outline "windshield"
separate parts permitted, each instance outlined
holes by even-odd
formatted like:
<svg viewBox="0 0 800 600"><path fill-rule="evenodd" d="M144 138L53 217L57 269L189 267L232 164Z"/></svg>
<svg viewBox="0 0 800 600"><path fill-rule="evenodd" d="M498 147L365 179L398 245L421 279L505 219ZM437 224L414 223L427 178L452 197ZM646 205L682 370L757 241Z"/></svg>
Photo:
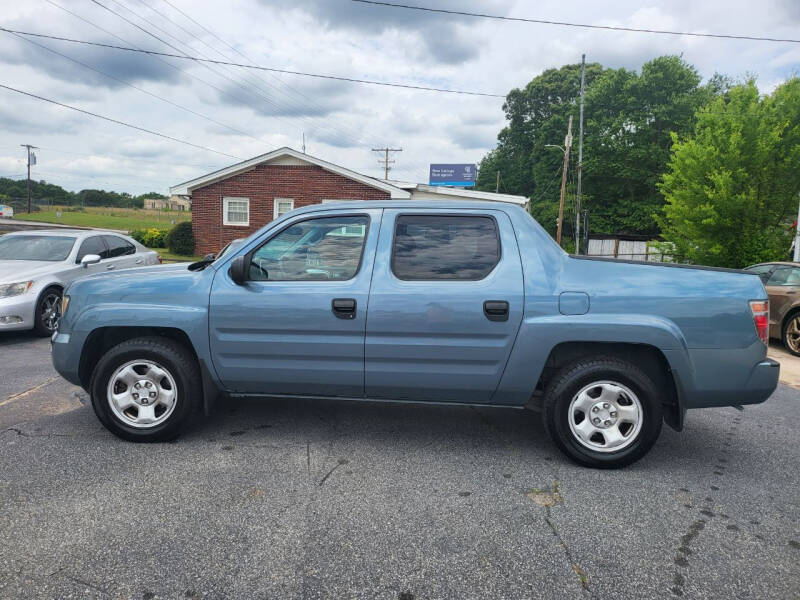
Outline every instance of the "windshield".
<svg viewBox="0 0 800 600"><path fill-rule="evenodd" d="M65 236L20 235L7 235L0 237L0 260L62 261L70 254L75 241L75 237Z"/></svg>

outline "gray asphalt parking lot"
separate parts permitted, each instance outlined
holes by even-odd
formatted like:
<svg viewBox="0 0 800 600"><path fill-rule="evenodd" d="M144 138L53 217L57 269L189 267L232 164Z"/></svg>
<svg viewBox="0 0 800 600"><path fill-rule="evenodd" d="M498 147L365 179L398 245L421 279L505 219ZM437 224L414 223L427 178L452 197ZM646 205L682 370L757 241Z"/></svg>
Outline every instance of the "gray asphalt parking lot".
<svg viewBox="0 0 800 600"><path fill-rule="evenodd" d="M665 427L658 443L645 459L622 471L593 471L572 465L553 448L535 414L504 410L308 401L228 401L210 419L198 418L187 434L171 444L139 445L117 440L98 423L82 391L57 378L50 364L48 340L6 333L0 341L0 598L441 598L796 598L800 596L800 518L798 422L800 391L782 385L765 404L741 411L718 409L691 412L682 435Z"/></svg>

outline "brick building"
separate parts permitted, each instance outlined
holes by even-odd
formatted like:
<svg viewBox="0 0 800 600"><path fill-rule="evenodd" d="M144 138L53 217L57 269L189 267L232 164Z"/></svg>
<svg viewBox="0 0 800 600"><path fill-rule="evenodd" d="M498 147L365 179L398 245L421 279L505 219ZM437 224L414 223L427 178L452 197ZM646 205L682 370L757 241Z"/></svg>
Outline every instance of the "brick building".
<svg viewBox="0 0 800 600"><path fill-rule="evenodd" d="M170 193L190 197L192 205L192 220L197 254L215 253L231 240L247 236L292 209L328 201L398 199L444 199L453 197L503 201L524 205L527 201L525 197L375 179L288 148L282 148L180 184L171 188Z"/></svg>

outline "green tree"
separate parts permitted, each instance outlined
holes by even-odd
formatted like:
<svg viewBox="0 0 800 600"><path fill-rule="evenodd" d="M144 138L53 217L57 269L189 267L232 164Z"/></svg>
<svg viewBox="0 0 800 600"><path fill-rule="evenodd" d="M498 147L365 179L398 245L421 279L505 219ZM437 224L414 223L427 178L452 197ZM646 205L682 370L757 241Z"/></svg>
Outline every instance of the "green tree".
<svg viewBox="0 0 800 600"><path fill-rule="evenodd" d="M644 64L640 73L624 69L605 69L597 63L586 65L586 88L583 186L585 205L591 212L591 231L608 233L656 233L657 227L653 214L661 210L663 199L655 186L666 167L672 142L671 131L684 135L692 131L696 111L726 88L726 79L717 75L704 86L695 69L676 56L663 56ZM559 69L550 69L535 78L523 89L515 89L508 94L504 108L509 124L498 134L498 146L483 159L476 187L485 190L495 190L497 170L501 173L501 191L524 195L531 199L531 213L549 230L554 233L560 187L560 173L563 154L547 144L563 145L569 115L574 117L574 137L567 205L567 232L573 217L570 213L575 190L573 179L577 158L577 130L579 110L580 65L567 65Z"/></svg>
<svg viewBox="0 0 800 600"><path fill-rule="evenodd" d="M525 88L510 90L503 108L509 124L498 134L498 146L481 161L476 189L495 191L498 170L501 177L500 191L530 197L533 215L546 227L554 233L560 185L560 170L564 155L554 148L547 148L548 144L563 145L570 113L574 115L574 126L577 131L578 103L580 88L580 64L570 64L557 69L548 69L528 83ZM586 64L586 83L590 86L604 70L599 63Z"/></svg>
<svg viewBox="0 0 800 600"><path fill-rule="evenodd" d="M663 215L658 218L664 239L672 246L675 259L694 263L730 267L741 267L754 263L787 257L792 234L790 227L797 208L800 185L800 80L796 77L781 85L769 96L761 97L753 81L732 88L699 113L693 136L682 140L675 134L671 158L660 188L666 200Z"/></svg>

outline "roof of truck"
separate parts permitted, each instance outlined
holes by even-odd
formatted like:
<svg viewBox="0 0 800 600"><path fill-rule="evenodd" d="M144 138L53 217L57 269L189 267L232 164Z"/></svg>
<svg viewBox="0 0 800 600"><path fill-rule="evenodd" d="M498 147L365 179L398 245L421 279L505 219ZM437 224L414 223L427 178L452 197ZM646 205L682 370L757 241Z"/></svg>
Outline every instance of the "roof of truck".
<svg viewBox="0 0 800 600"><path fill-rule="evenodd" d="M471 200L460 198L433 200L415 200L411 199L399 200L370 200L334 201L302 207L293 210L290 214L300 214L310 212L316 212L338 208L356 206L366 209L377 208L445 209L460 210L517 210L522 209L520 205L509 203L484 200Z"/></svg>

